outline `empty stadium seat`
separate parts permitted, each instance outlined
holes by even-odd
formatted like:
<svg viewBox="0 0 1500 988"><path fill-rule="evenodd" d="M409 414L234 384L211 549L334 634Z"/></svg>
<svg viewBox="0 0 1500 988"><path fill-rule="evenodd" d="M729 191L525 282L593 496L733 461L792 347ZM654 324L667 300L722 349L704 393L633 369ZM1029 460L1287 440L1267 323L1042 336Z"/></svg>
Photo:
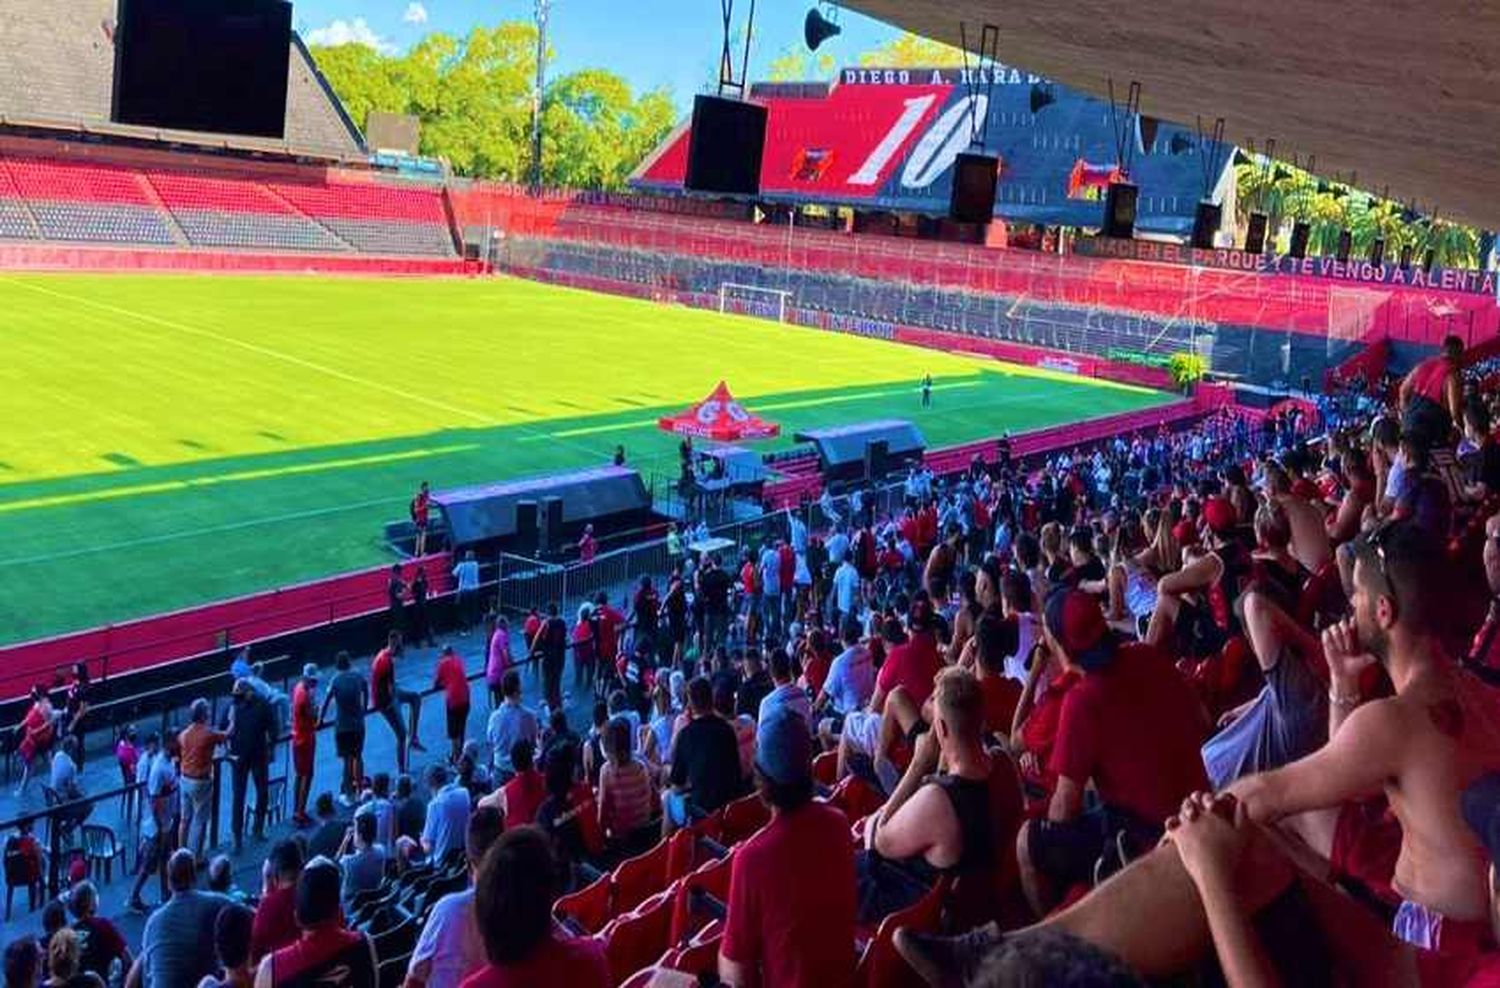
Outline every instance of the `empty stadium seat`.
<svg viewBox="0 0 1500 988"><path fill-rule="evenodd" d="M913 905L885 917L880 924L875 935L865 947L857 964L854 982L856 988L898 988L921 983L921 979L906 963L894 947L895 930L904 928L916 932L937 932L944 901L951 885L947 876L939 879L929 892Z"/></svg>
<svg viewBox="0 0 1500 988"><path fill-rule="evenodd" d="M597 937L605 948L613 978L618 984L635 972L652 964L665 952L669 944L673 892L669 889L645 901L634 911L612 921Z"/></svg>
<svg viewBox="0 0 1500 988"><path fill-rule="evenodd" d="M557 900L553 907L553 918L566 925L570 925L585 933L593 933L602 930L611 917L612 876L605 875L589 885Z"/></svg>

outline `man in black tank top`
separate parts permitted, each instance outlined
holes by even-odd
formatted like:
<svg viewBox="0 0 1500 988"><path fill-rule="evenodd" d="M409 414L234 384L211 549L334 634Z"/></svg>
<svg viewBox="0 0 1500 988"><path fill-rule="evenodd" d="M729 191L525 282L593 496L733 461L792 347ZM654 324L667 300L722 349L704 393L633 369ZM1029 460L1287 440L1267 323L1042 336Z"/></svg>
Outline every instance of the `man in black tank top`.
<svg viewBox="0 0 1500 988"><path fill-rule="evenodd" d="M1020 779L1012 762L1002 753L989 753L983 743L984 708L981 688L971 672L950 666L939 674L933 696L933 728L917 737L913 761L885 805L867 823L865 846L859 861L861 922L872 924L884 916L917 900L926 890L926 881L944 873L958 877L987 875L994 869L997 851L1013 840L1022 805Z"/></svg>

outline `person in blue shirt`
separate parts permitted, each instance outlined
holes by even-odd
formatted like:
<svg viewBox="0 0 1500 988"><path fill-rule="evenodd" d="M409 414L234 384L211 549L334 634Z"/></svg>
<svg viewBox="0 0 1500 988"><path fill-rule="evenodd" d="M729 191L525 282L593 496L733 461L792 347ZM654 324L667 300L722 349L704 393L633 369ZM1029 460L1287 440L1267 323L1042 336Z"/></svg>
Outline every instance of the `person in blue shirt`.
<svg viewBox="0 0 1500 988"><path fill-rule="evenodd" d="M514 670L508 670L502 680L503 703L492 713L487 725L486 736L492 752L492 762L496 770L497 781L502 782L510 777L514 770L510 763L510 753L516 741L525 740L537 742L539 732L536 714L522 704L520 675Z"/></svg>

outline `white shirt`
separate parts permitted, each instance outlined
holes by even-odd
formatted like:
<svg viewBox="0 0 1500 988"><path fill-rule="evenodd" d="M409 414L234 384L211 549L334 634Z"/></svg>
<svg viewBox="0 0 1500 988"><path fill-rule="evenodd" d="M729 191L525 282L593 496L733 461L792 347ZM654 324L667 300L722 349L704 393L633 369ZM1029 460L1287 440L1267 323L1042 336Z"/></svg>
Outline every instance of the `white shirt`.
<svg viewBox="0 0 1500 988"><path fill-rule="evenodd" d="M788 509L790 522L790 542L795 552L799 555L805 554L808 546L808 531L805 523Z"/></svg>
<svg viewBox="0 0 1500 988"><path fill-rule="evenodd" d="M857 569L846 558L836 570L833 580L836 604L839 611L846 614L853 610L861 582Z"/></svg>
<svg viewBox="0 0 1500 988"><path fill-rule="evenodd" d="M486 958L474 908L475 890L471 888L444 896L436 903L423 927L412 955L408 975L414 973L421 962L430 962L425 984L430 988L457 988L467 976L485 965Z"/></svg>
<svg viewBox="0 0 1500 988"><path fill-rule="evenodd" d="M864 645L856 643L843 651L833 660L823 686L823 692L827 694L835 709L845 714L863 709L875 691L876 674L869 651Z"/></svg>
<svg viewBox="0 0 1500 988"><path fill-rule="evenodd" d="M1018 646L1016 652L1005 659L1004 666L1005 675L1024 684L1027 678L1025 664L1039 636L1039 630L1036 616L1030 612L1017 614L1018 638Z"/></svg>

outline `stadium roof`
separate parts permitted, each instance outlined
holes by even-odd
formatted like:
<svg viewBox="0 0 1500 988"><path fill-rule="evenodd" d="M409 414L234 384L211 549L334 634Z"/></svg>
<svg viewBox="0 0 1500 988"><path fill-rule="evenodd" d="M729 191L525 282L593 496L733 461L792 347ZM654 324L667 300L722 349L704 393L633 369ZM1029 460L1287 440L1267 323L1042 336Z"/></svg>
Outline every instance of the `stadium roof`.
<svg viewBox="0 0 1500 988"><path fill-rule="evenodd" d="M113 31L118 0L20 0L0 3L0 124L54 129L216 147L228 147L274 153L333 158L364 155L360 136L323 80L302 43L294 37L290 63L285 140L153 129L115 124L110 121L114 67Z"/></svg>
<svg viewBox="0 0 1500 988"><path fill-rule="evenodd" d="M854 0L850 6L912 31L957 45L962 21L972 44L985 20L998 24L1001 59L1099 96L1111 75L1119 93L1133 80L1141 81L1143 113L1191 124L1196 116L1226 118L1228 139L1243 146L1275 138L1279 156L1315 154L1318 173L1356 173L1359 187L1391 196L1488 229L1500 229L1500 196L1496 195L1497 151L1500 147L1500 3L1474 3L1467 0L1322 0L1310 3L1245 4L1228 0L1161 0L1151 3L1031 0Z"/></svg>

